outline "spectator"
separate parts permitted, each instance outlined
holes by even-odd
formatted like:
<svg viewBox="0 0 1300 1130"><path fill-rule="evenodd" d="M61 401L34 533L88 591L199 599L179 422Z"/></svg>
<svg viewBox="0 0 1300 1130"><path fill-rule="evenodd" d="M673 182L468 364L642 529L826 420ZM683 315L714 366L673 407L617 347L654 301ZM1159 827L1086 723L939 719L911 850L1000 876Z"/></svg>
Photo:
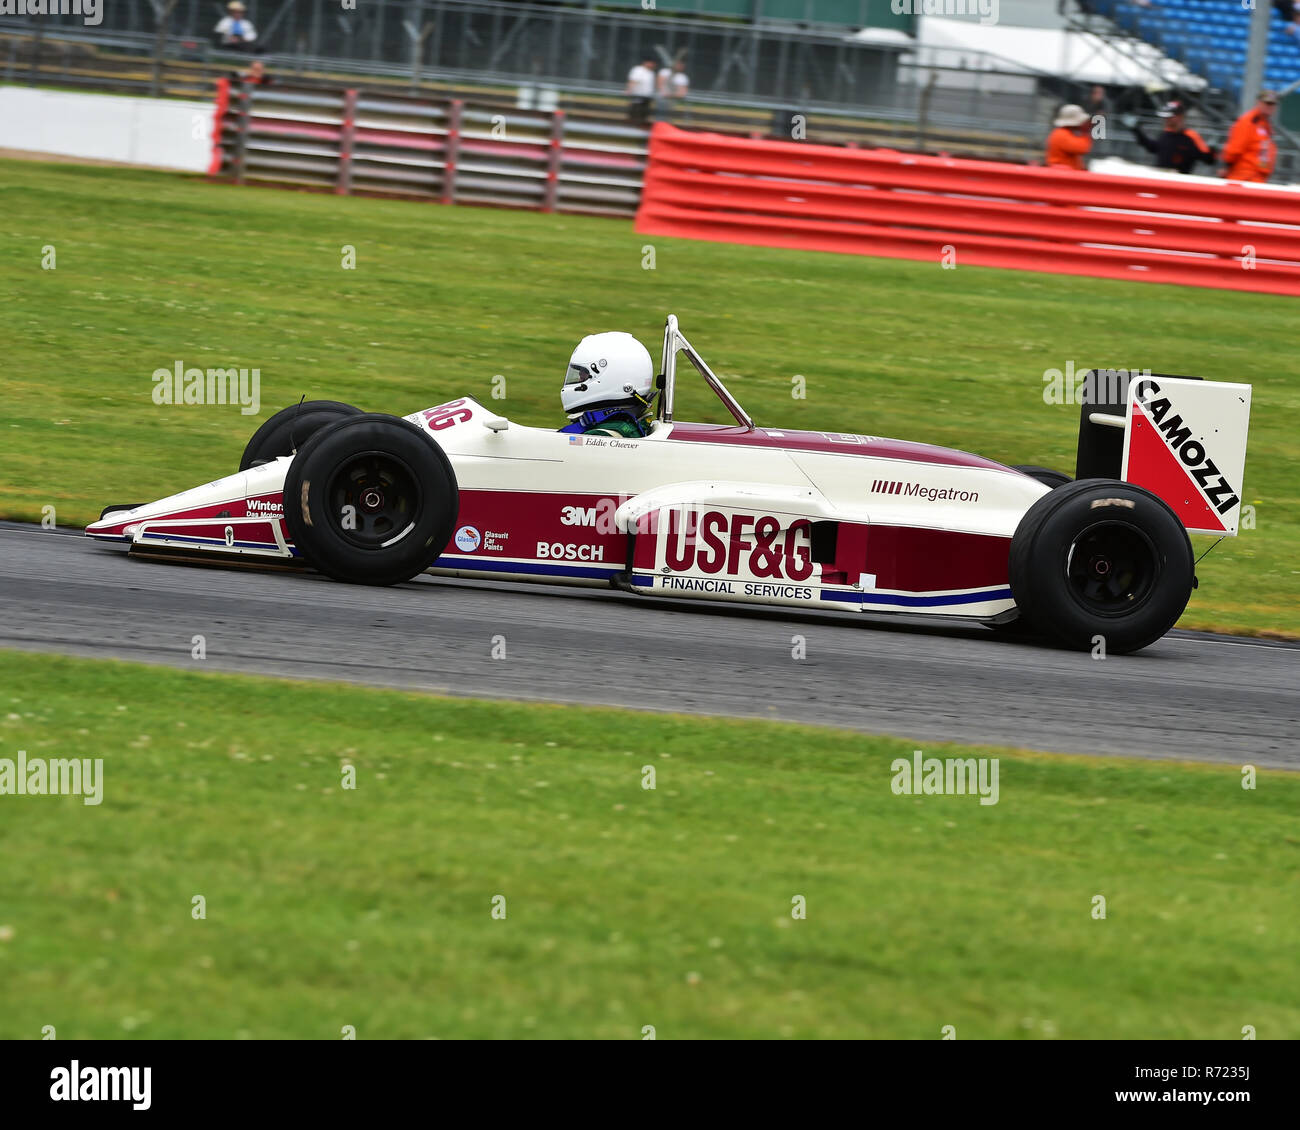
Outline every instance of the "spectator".
<svg viewBox="0 0 1300 1130"><path fill-rule="evenodd" d="M228 14L220 20L214 29L213 36L216 45L228 50L252 50L257 36L254 26L245 16L246 6L239 0L231 0L226 9Z"/></svg>
<svg viewBox="0 0 1300 1130"><path fill-rule="evenodd" d="M1093 137L1094 141L1109 139L1108 120L1109 101L1107 91L1103 85L1098 84L1093 86L1087 98L1082 104L1093 124Z"/></svg>
<svg viewBox="0 0 1300 1130"><path fill-rule="evenodd" d="M664 66L657 73L657 115L660 119L669 120L677 117L680 110L689 91L689 79L686 73L684 60L679 57L671 66Z"/></svg>
<svg viewBox="0 0 1300 1130"><path fill-rule="evenodd" d="M657 83L656 61L653 55L647 54L642 62L632 68L628 73L625 93L630 97L628 114L629 120L633 125L644 126L648 124L649 117L655 98Z"/></svg>
<svg viewBox="0 0 1300 1130"><path fill-rule="evenodd" d="M1157 115L1166 121L1164 129L1154 140L1145 134L1139 121L1133 120L1133 134L1141 146L1156 157L1155 164L1156 168L1171 169L1183 174L1192 174L1198 162L1212 162L1216 160L1216 153L1194 130L1186 129L1186 106L1182 101L1175 100L1166 103Z"/></svg>
<svg viewBox="0 0 1300 1130"><path fill-rule="evenodd" d="M1273 5L1283 22L1285 32L1294 35L1300 33L1300 0L1273 0Z"/></svg>
<svg viewBox="0 0 1300 1130"><path fill-rule="evenodd" d="M660 97L675 101L686 98L689 92L690 81L685 69L685 60L678 58L671 67L664 67L659 71L658 80L658 92Z"/></svg>
<svg viewBox="0 0 1300 1130"><path fill-rule="evenodd" d="M1068 168L1081 171L1085 169L1085 158L1092 148L1091 119L1087 111L1078 105L1070 104L1062 107L1053 123L1054 128L1048 139L1045 163L1050 167Z"/></svg>
<svg viewBox="0 0 1300 1130"><path fill-rule="evenodd" d="M1105 116L1107 108L1107 95L1104 85L1094 85L1084 106L1090 118L1094 119Z"/></svg>
<svg viewBox="0 0 1300 1130"><path fill-rule="evenodd" d="M1277 95L1270 90L1262 90L1255 106L1240 116L1234 125L1222 150L1222 159L1226 167L1224 177L1234 180L1264 182L1268 180L1275 166L1277 151L1272 134L1271 119L1277 105Z"/></svg>
<svg viewBox="0 0 1300 1130"><path fill-rule="evenodd" d="M232 72L230 76L232 82L237 84L241 83L249 86L262 85L271 85L274 81L273 77L266 73L263 61L259 57L251 60L243 72Z"/></svg>

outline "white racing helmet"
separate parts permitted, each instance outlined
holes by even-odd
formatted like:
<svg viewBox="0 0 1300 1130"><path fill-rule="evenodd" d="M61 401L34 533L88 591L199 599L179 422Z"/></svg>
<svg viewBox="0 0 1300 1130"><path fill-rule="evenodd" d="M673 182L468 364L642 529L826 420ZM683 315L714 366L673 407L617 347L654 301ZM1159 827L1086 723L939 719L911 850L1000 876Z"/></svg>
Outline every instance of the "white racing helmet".
<svg viewBox="0 0 1300 1130"><path fill-rule="evenodd" d="M640 417L652 395L654 382L653 362L646 348L632 335L622 332L607 332L584 337L571 356L561 392L562 407L568 416L574 418L588 411L626 406L635 416Z"/></svg>

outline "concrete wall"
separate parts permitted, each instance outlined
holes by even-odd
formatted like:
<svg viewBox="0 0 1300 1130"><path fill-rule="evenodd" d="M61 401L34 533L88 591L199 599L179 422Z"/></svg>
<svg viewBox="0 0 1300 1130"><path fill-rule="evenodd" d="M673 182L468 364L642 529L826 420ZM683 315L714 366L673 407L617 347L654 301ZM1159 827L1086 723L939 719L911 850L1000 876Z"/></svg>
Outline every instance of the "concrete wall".
<svg viewBox="0 0 1300 1130"><path fill-rule="evenodd" d="M28 151L195 172L205 172L211 156L212 103L112 96L99 94L54 91L16 86L0 86L0 148Z"/></svg>

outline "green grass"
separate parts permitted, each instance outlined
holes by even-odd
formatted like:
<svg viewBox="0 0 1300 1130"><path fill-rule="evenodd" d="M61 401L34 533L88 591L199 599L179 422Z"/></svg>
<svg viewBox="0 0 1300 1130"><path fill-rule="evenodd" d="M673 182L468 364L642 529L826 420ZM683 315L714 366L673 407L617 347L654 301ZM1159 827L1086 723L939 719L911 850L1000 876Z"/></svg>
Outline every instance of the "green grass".
<svg viewBox="0 0 1300 1130"><path fill-rule="evenodd" d="M0 985L0 1038L81 1037L339 1038L345 1024L361 1037L550 1037L638 1039L647 1024L661 1037L938 1037L947 1024L962 1038L1237 1038L1248 1023L1264 1038L1300 1038L1300 986L1293 974L1300 915L1300 777L1265 772L1248 792L1237 769L929 746L927 756L999 756L999 803L982 807L974 796L895 796L890 761L912 755L910 743L809 727L474 701L0 652L0 758L102 757L103 804L88 807L75 797L0 796ZM356 768L356 789L341 788L343 765ZM1108 900L1105 920L1090 915L1095 895ZM654 791L640 787L645 765L658 774ZM506 897L506 918L490 916L495 895ZM791 917L793 897L806 898L806 919ZM192 918L193 896L206 898L206 918Z"/></svg>
<svg viewBox="0 0 1300 1130"><path fill-rule="evenodd" d="M4 161L0 166L0 289L6 344L0 387L4 464L0 515L32 519L53 505L60 522L84 523L108 501L156 497L231 471L257 419L223 407L154 407L150 398L153 370L174 365L258 367L262 376L262 416L307 394L403 413L469 392L528 424L557 424L559 383L571 348L582 334L615 327L635 332L657 353L664 315L670 310L761 423L903 436L968 449L1008 462L1072 468L1078 409L1042 402L1044 370L1108 365L1250 382L1256 387L1244 500L1256 508L1257 528L1219 546L1203 564L1185 625L1242 631L1300 634L1295 588L1300 547L1295 430L1300 384L1295 365L1294 299L898 261L641 237L628 222L235 188L167 174ZM678 415L716 418L721 408L693 388ZM495 374L507 377L505 401L490 399ZM57 270L40 269L45 245L56 248ZM343 246L356 249L357 269L340 269ZM795 375L807 378L807 399L790 396ZM642 269L647 244L654 246L656 269Z"/></svg>

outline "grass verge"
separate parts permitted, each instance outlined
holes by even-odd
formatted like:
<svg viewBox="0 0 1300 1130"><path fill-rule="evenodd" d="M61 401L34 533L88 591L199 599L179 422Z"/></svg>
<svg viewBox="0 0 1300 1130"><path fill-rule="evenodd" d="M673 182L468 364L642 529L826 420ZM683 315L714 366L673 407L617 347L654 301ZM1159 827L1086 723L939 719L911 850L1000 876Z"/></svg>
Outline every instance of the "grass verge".
<svg viewBox="0 0 1300 1130"><path fill-rule="evenodd" d="M338 1038L347 1024L362 1038L474 1037L639 1038L647 1024L661 1037L876 1037L936 1039L947 1024L962 1038L1237 1038L1248 1023L1264 1038L1300 1037L1300 985L1293 976L1300 872L1300 777L1267 772L1247 791L1236 769L934 745L925 755L999 758L999 803L982 806L974 796L896 796L891 761L912 756L912 743L810 727L474 701L0 651L0 758L103 758L103 799L0 795L0 847L8 863L0 883L0 1038L37 1038L48 1024L63 1038L160 1037ZM806 899L806 919L791 917L796 895ZM505 896L506 918L492 918L494 897ZM1097 896L1106 898L1106 919L1092 917ZM357 787L341 787L350 764Z"/></svg>

